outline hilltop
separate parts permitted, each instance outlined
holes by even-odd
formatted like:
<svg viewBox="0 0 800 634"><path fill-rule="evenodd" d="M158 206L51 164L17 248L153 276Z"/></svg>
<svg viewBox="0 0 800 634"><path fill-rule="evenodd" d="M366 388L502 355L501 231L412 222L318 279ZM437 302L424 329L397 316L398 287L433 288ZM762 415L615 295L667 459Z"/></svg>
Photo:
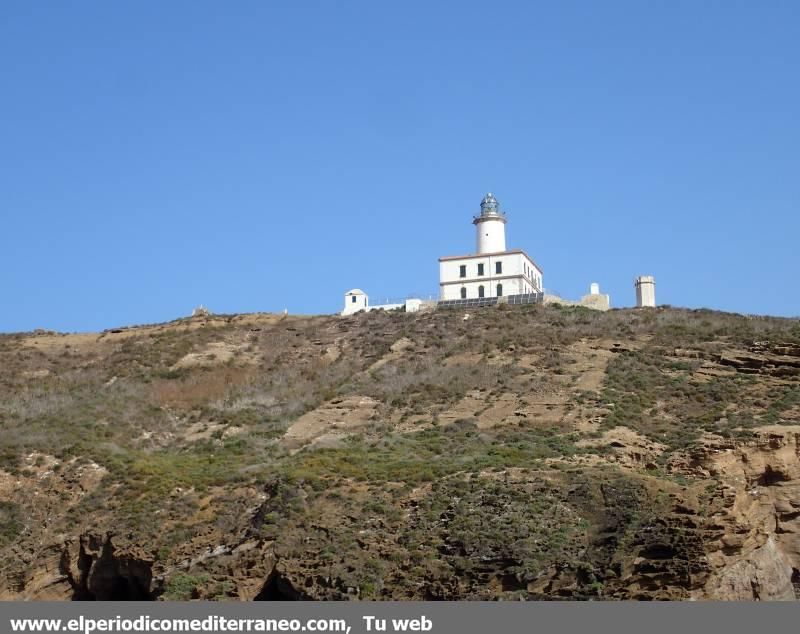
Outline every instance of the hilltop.
<svg viewBox="0 0 800 634"><path fill-rule="evenodd" d="M75 335L41 332L0 336L0 597L34 599L588 599L791 599L800 573L800 321L676 309L591 311L583 308L499 306L472 311L440 310L428 313L375 312L351 316L205 315L164 324Z"/></svg>

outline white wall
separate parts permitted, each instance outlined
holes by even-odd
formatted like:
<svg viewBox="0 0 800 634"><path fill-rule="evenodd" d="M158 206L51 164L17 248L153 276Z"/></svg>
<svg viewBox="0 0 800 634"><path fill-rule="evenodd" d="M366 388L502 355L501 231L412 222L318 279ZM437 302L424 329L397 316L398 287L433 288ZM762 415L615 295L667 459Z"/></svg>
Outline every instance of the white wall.
<svg viewBox="0 0 800 634"><path fill-rule="evenodd" d="M389 304L373 305L367 308L368 311L377 310L394 310L400 308L404 306L404 304L398 303L393 303Z"/></svg>
<svg viewBox="0 0 800 634"><path fill-rule="evenodd" d="M506 250L505 232L505 222L500 219L493 219L491 220L482 220L476 223L476 241L477 253L492 253L501 252Z"/></svg>
<svg viewBox="0 0 800 634"><path fill-rule="evenodd" d="M467 299L474 299L479 297L479 287L484 286L484 297L497 297L497 284L502 284L502 296L514 295L533 292L527 281L520 276L507 278L495 278L491 280L476 281L466 282L462 284L454 285L447 285L443 287L442 292L441 299L446 300L457 299L461 299L461 287L467 288Z"/></svg>
<svg viewBox="0 0 800 634"><path fill-rule="evenodd" d="M485 297L496 297L496 287L499 282L503 285L503 296L541 291L541 273L528 257L520 252L440 261L440 298L444 300L461 299L461 287L467 288L467 298L478 298L478 286L484 285ZM502 262L502 274L495 273L495 266L498 261ZM484 264L484 276L478 276L478 264ZM464 264L466 268L466 278L460 278L460 268Z"/></svg>
<svg viewBox="0 0 800 634"><path fill-rule="evenodd" d="M368 297L365 293L349 292L345 294L344 303L344 308L341 312L342 315L352 314L361 310L367 309L368 305Z"/></svg>
<svg viewBox="0 0 800 634"><path fill-rule="evenodd" d="M354 314L360 311L387 310L393 310L403 308L408 312L417 312L425 307L436 302L426 302L420 299L413 298L405 300L405 303L392 303L373 305L368 304L368 295L357 289L345 293L344 308L339 314L343 316Z"/></svg>

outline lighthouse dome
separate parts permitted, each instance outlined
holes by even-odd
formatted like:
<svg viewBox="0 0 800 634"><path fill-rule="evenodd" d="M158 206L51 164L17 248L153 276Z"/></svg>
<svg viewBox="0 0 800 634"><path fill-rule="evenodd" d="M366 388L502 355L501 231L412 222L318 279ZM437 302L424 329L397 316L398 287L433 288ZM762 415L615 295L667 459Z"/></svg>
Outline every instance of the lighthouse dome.
<svg viewBox="0 0 800 634"><path fill-rule="evenodd" d="M481 209L481 215L499 215L500 213L499 203L492 193L490 192L485 195L480 205Z"/></svg>

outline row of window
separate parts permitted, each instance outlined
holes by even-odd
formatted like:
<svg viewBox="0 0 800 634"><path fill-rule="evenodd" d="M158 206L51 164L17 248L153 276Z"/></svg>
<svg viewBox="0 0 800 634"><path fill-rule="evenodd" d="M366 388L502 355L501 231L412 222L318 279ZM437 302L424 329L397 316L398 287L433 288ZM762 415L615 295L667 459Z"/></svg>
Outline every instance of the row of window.
<svg viewBox="0 0 800 634"><path fill-rule="evenodd" d="M459 278L467 278L467 265L460 265L459 274ZM477 275L481 276L485 275L484 268L484 263L477 263ZM495 261L495 274L502 274L502 261Z"/></svg>
<svg viewBox="0 0 800 634"><path fill-rule="evenodd" d="M503 284L497 284L496 289L496 296L499 297L503 295ZM485 297L485 293L484 286L480 285L478 288L478 297L481 298ZM461 299L467 299L467 291L466 287L462 287L460 290Z"/></svg>
<svg viewBox="0 0 800 634"><path fill-rule="evenodd" d="M525 276L534 281L535 285L541 288L541 281L539 277L534 268L530 267L527 262L524 262L524 272Z"/></svg>
<svg viewBox="0 0 800 634"><path fill-rule="evenodd" d="M524 262L523 267L524 273L527 278L533 281L536 287L541 288L541 280L535 269ZM459 265L459 278L467 278L467 265ZM484 263L477 263L477 276L485 276L485 267ZM495 261L495 274L502 274L503 272L502 261ZM483 297L483 295L479 295L479 297Z"/></svg>

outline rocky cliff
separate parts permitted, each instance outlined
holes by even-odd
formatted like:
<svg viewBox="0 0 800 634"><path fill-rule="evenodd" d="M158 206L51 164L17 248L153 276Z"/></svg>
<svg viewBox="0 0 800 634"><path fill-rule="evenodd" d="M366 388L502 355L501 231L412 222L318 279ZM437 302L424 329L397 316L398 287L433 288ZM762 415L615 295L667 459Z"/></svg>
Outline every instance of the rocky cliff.
<svg viewBox="0 0 800 634"><path fill-rule="evenodd" d="M347 317L201 316L173 323L80 335L39 332L0 337L0 598L99 600L145 599L688 599L793 600L800 577L800 327L798 321L668 309L598 313L578 308L504 306L472 312L370 313Z"/></svg>

